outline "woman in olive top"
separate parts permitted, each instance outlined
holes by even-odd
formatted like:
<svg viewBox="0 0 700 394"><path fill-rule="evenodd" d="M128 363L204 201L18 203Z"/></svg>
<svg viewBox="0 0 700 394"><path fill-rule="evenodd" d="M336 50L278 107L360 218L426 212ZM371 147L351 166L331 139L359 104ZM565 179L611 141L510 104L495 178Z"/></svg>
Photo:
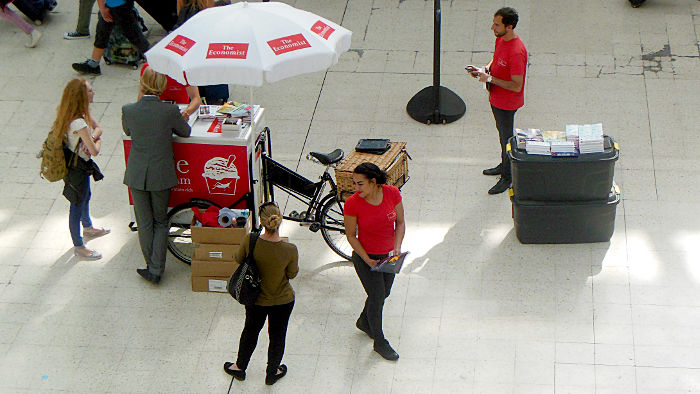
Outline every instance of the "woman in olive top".
<svg viewBox="0 0 700 394"><path fill-rule="evenodd" d="M344 207L344 221L347 239L353 249L351 260L367 295L364 307L356 323L356 327L369 335L374 341L374 350L387 360L396 360L400 357L384 336L382 325L382 317L384 301L389 295L396 274L370 271L372 267L386 256L400 254L405 231L404 212L401 195L398 188L387 184L387 174L374 164L366 162L359 165L353 171L353 185L356 192L346 200Z"/></svg>
<svg viewBox="0 0 700 394"><path fill-rule="evenodd" d="M255 305L245 307L246 313L245 324L240 339L237 359L235 363L229 362L224 363L224 371L239 380L244 380L246 375L245 371L256 345L259 334L267 318L269 338L268 359L265 383L270 386L286 375L287 369L286 365L280 364L284 353L286 333L289 319L294 305L294 291L288 281L298 274L298 252L295 245L281 240L278 230L282 220L282 215L276 203L265 203L260 207L259 214L261 223L265 230L259 237L254 248L253 255L262 280L261 293ZM235 258L237 263L241 263L249 252L250 236L247 236L237 251Z"/></svg>

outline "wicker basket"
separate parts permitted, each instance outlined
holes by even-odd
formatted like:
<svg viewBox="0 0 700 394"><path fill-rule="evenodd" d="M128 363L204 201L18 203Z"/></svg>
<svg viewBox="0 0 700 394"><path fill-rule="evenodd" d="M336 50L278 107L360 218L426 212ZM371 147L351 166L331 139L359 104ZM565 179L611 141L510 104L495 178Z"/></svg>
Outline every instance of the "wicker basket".
<svg viewBox="0 0 700 394"><path fill-rule="evenodd" d="M352 176L354 168L362 163L367 162L373 163L386 172L388 176L387 183L401 188L409 179L407 162L410 157L405 150L406 142L390 142L391 148L382 155L367 153L361 153L354 151L344 158L342 162L335 168L335 174L339 197L343 201L353 194L354 190Z"/></svg>

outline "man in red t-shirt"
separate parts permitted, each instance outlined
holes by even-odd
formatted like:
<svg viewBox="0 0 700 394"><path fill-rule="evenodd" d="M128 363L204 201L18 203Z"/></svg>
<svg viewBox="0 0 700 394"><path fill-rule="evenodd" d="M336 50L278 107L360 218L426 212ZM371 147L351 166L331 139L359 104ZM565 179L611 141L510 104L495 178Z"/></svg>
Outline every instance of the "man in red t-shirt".
<svg viewBox="0 0 700 394"><path fill-rule="evenodd" d="M506 147L509 138L513 136L515 111L524 105L524 89L528 55L524 44L514 32L518 19L518 14L513 8L505 7L498 10L494 15L492 29L496 37L495 49L493 59L483 70L479 70L472 66L466 67L470 75L486 83L490 93L489 99L499 134L501 149L501 162L498 166L484 170L483 175L501 175L500 179L487 193L492 194L500 194L509 188L511 184L511 167L506 151Z"/></svg>

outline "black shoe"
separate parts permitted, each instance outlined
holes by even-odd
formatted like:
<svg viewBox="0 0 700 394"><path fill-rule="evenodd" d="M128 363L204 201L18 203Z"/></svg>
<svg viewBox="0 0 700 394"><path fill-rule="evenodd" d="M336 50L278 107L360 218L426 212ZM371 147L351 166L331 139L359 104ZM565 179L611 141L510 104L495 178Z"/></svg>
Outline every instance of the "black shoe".
<svg viewBox="0 0 700 394"><path fill-rule="evenodd" d="M230 368L235 364L231 362L225 362L224 365L224 371L228 374L232 376L237 380L241 381L245 380L246 376L246 372L243 370L237 370Z"/></svg>
<svg viewBox="0 0 700 394"><path fill-rule="evenodd" d="M137 273L145 279L150 282L154 284L158 284L161 278L161 276L152 274L148 269L137 269Z"/></svg>
<svg viewBox="0 0 700 394"><path fill-rule="evenodd" d="M489 188L488 194L495 195L493 194L498 194L502 193L508 189L511 185L511 180L501 177L497 183L490 190Z"/></svg>
<svg viewBox="0 0 700 394"><path fill-rule="evenodd" d="M73 62L72 67L74 70L83 74L88 74L99 75L101 74L101 70L99 64L98 65L93 67L89 65L88 61L83 61L85 62L74 63Z"/></svg>
<svg viewBox="0 0 700 394"><path fill-rule="evenodd" d="M287 372L287 366L281 363L278 369L283 372L279 372L273 375L267 375L265 379L265 384L268 385L272 385L285 376Z"/></svg>
<svg viewBox="0 0 700 394"><path fill-rule="evenodd" d="M394 350L386 339L381 340L375 340L374 347L374 351L380 355L387 360L394 361L398 359L399 357L398 353Z"/></svg>
<svg viewBox="0 0 700 394"><path fill-rule="evenodd" d="M364 332L371 338L372 338L372 334L371 333L370 328L366 320L361 317L356 321L356 327L360 330Z"/></svg>
<svg viewBox="0 0 700 394"><path fill-rule="evenodd" d="M495 167L483 170L482 173L484 175L492 176L501 175L502 168L501 164L500 164Z"/></svg>

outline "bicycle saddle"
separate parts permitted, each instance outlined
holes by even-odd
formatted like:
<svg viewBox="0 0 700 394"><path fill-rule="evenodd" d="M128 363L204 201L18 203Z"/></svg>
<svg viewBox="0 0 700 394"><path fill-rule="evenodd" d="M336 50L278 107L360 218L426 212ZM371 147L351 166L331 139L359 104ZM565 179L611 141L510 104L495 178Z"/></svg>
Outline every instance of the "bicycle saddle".
<svg viewBox="0 0 700 394"><path fill-rule="evenodd" d="M308 154L316 159L324 165L328 165L336 163L343 159L344 153L342 149L337 149L327 154L316 152L311 152Z"/></svg>

